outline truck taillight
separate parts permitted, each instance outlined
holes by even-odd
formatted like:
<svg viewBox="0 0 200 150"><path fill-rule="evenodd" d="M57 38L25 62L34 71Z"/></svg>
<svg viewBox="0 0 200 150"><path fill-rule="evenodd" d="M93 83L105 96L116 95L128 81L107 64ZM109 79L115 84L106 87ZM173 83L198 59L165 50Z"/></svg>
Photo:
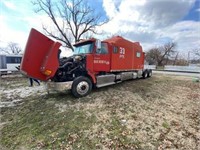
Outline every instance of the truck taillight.
<svg viewBox="0 0 200 150"><path fill-rule="evenodd" d="M48 76L53 72L50 70L46 70L42 73L45 74L47 76Z"/></svg>

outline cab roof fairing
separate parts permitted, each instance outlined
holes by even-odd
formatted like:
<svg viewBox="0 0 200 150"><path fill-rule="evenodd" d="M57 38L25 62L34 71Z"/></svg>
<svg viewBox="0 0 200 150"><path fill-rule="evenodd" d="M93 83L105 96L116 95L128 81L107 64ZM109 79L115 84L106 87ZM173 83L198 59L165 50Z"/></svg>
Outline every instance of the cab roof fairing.
<svg viewBox="0 0 200 150"><path fill-rule="evenodd" d="M141 46L140 43L141 42L135 42L122 38L124 37L118 36L114 36L114 37L107 39L106 39L101 42L108 42L106 43L116 44L121 40L127 41L128 42L133 43L139 46Z"/></svg>
<svg viewBox="0 0 200 150"><path fill-rule="evenodd" d="M89 42L95 42L97 40L94 38L90 38L92 39L82 40L72 45L75 47L83 44Z"/></svg>

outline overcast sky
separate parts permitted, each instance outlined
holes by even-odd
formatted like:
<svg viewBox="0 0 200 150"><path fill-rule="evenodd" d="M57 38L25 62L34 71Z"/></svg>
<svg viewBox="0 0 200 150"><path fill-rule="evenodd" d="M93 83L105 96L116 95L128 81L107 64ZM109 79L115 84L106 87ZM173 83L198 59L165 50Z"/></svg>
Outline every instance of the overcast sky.
<svg viewBox="0 0 200 150"><path fill-rule="evenodd" d="M89 0L92 6L101 13L103 18L107 18L111 21L97 29L105 34L99 38L103 39L110 35L119 35L133 41L139 41L143 47L144 51L146 51L152 47L162 45L168 42L175 42L178 44L177 49L183 56L187 56L188 51L196 48L200 48L200 0ZM51 24L45 14L37 14L34 12L34 8L30 0L0 0L0 47L5 47L9 41L19 43L22 48L24 49L30 29L35 28L43 33L42 27L42 23L47 25Z"/></svg>

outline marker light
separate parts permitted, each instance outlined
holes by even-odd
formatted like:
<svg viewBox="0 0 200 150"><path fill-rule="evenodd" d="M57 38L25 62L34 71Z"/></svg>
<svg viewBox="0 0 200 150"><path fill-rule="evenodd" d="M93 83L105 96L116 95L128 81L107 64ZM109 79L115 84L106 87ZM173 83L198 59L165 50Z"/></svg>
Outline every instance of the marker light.
<svg viewBox="0 0 200 150"><path fill-rule="evenodd" d="M53 72L50 70L46 70L42 73L45 74L47 76L48 76Z"/></svg>

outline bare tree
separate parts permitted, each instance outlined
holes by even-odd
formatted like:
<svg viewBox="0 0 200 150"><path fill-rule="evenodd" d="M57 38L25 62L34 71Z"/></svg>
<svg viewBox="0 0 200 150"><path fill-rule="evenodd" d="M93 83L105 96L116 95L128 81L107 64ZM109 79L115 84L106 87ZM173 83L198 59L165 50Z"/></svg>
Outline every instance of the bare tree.
<svg viewBox="0 0 200 150"><path fill-rule="evenodd" d="M180 59L177 59L175 64L173 65L183 66L187 66L188 65L188 61L187 60L183 58L178 58Z"/></svg>
<svg viewBox="0 0 200 150"><path fill-rule="evenodd" d="M168 43L163 46L157 48L153 48L149 50L146 54L146 61L150 63L148 64L155 64L159 66L162 66L166 64L176 51L174 50L176 46L176 44L172 42L173 43Z"/></svg>
<svg viewBox="0 0 200 150"><path fill-rule="evenodd" d="M22 52L22 50L20 46L18 46L20 45L14 42L9 42L11 43L8 43L7 47L0 47L0 50L5 53L10 54L20 54L18 53Z"/></svg>
<svg viewBox="0 0 200 150"><path fill-rule="evenodd" d="M22 50L20 46L19 45L19 44L12 42L11 41L8 45L8 49L14 54L19 54Z"/></svg>
<svg viewBox="0 0 200 150"><path fill-rule="evenodd" d="M37 8L36 13L41 12L42 12L46 13L51 20L55 26L55 27L58 32L54 33L48 29L48 27L43 26L44 31L48 34L47 35L52 37L64 43L65 44L64 46L73 50L72 42L79 42L84 34L89 32L96 33L96 27L99 26L103 25L103 24L108 21L101 21L101 19L100 15L95 15L95 10L90 7L86 2L86 0L60 0L59 2L55 3L54 4L52 0L36 0L32 3L37 6ZM57 20L61 19L62 23Z"/></svg>
<svg viewBox="0 0 200 150"><path fill-rule="evenodd" d="M176 51L173 49L176 47L176 43L172 42L166 44L162 47L160 47L161 52L162 54L159 60L158 61L158 65L160 66L164 65L163 62L165 60L167 60L168 62L168 60ZM167 62L166 63L167 65Z"/></svg>
<svg viewBox="0 0 200 150"><path fill-rule="evenodd" d="M149 63L149 65L157 64L155 65L157 65L159 58L160 60L161 54L161 50L160 52L159 48L153 48L149 50L146 54L145 60Z"/></svg>
<svg viewBox="0 0 200 150"><path fill-rule="evenodd" d="M0 47L0 51L7 54L11 54L10 53L7 49L6 47Z"/></svg>

